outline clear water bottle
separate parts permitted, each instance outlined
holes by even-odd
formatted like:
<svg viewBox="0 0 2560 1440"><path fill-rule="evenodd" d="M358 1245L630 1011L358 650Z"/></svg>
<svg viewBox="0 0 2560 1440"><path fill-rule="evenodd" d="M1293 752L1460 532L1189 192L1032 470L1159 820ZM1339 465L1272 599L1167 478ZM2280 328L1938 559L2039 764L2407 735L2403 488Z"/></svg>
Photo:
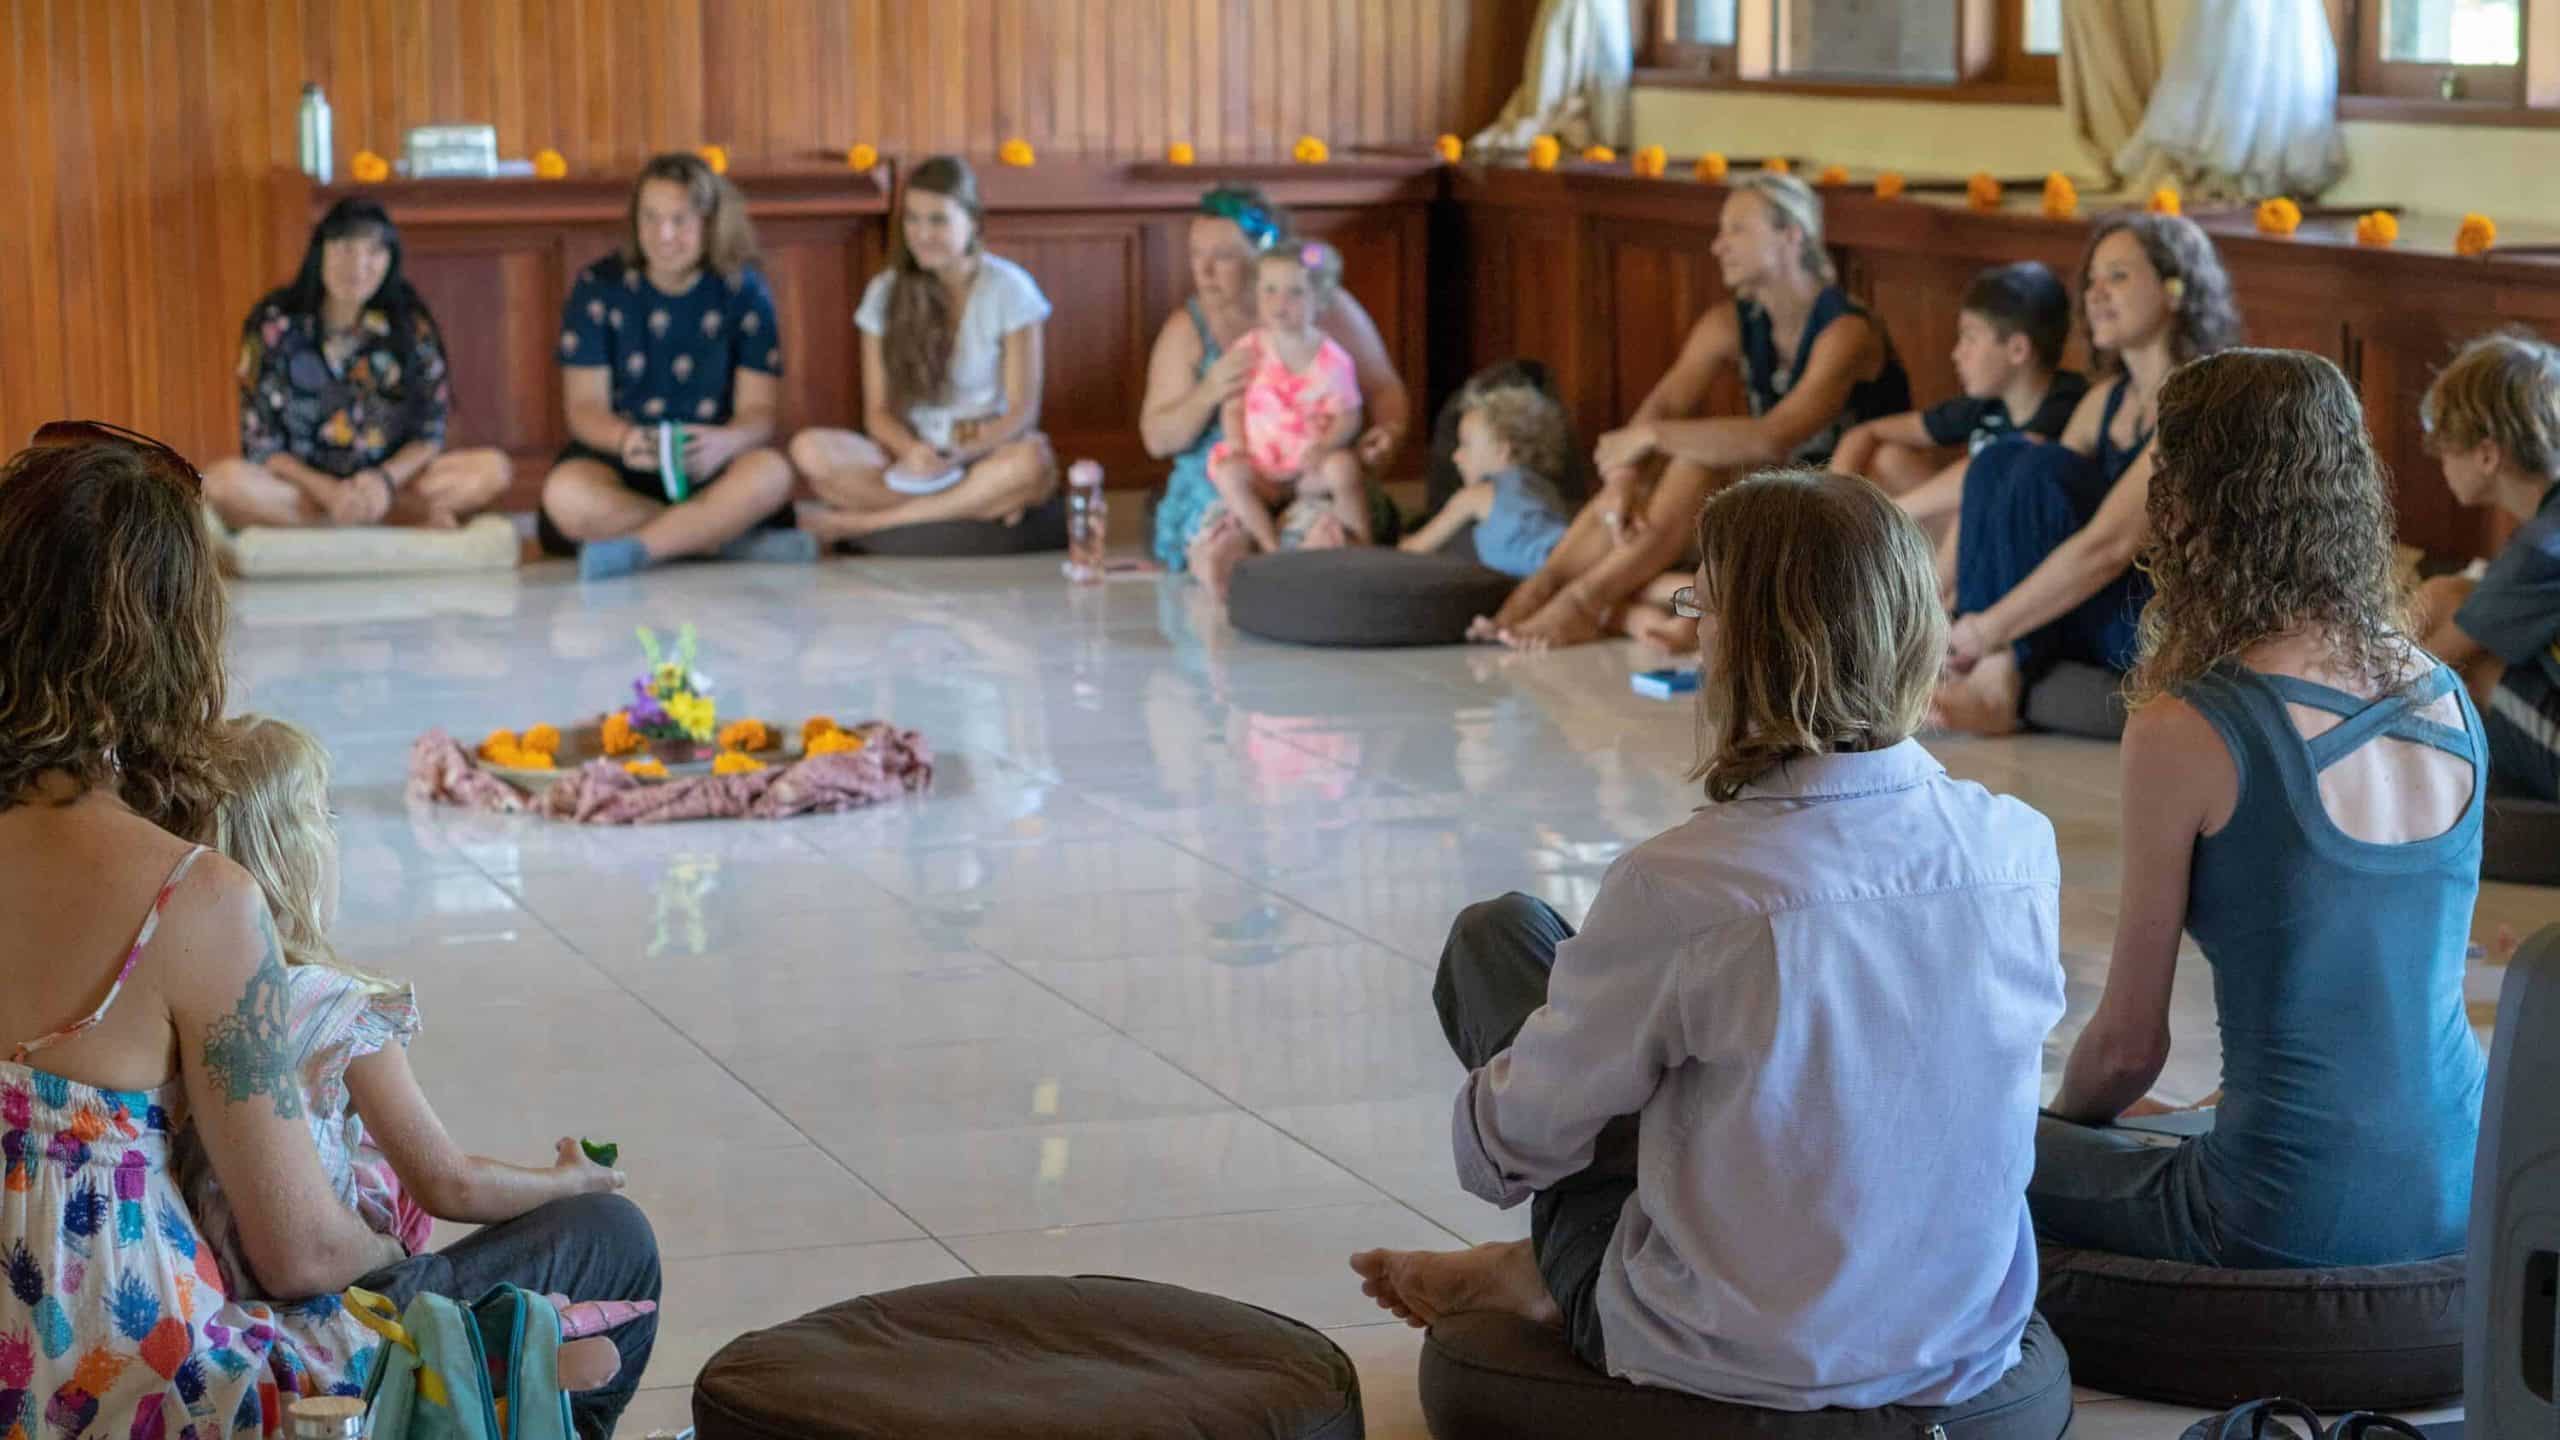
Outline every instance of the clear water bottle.
<svg viewBox="0 0 2560 1440"><path fill-rule="evenodd" d="M288 1433L292 1440L362 1440L366 1420L363 1401L348 1397L306 1397L293 1401L287 1413Z"/></svg>
<svg viewBox="0 0 2560 1440"><path fill-rule="evenodd" d="M330 184L333 168L332 111L318 82L309 82L303 89L299 115L299 149L301 170L320 184Z"/></svg>
<svg viewBox="0 0 2560 1440"><path fill-rule="evenodd" d="M1107 529L1107 507L1103 487L1103 470L1097 462L1088 459L1075 461L1068 469L1068 552L1061 570L1075 584L1098 583L1104 578Z"/></svg>

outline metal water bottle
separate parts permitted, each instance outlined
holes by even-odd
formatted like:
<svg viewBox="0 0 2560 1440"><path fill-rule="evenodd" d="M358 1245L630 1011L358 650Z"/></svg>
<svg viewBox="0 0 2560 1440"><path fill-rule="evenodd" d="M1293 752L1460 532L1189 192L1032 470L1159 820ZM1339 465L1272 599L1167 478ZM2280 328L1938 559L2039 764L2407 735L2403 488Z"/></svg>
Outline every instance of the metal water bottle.
<svg viewBox="0 0 2560 1440"><path fill-rule="evenodd" d="M1077 461L1068 468L1068 552L1061 570L1073 584L1099 583L1104 577L1107 524L1107 508L1103 487L1103 470L1097 462L1087 459Z"/></svg>
<svg viewBox="0 0 2560 1440"><path fill-rule="evenodd" d="M308 82L303 89L299 115L299 145L301 170L321 185L331 183L333 164L332 120L330 107L318 82Z"/></svg>

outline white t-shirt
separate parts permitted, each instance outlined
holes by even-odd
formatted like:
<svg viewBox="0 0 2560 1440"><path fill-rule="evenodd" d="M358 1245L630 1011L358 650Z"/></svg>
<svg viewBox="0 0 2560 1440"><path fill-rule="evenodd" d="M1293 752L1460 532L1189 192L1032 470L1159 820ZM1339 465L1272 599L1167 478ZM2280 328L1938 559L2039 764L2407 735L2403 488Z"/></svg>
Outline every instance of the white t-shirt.
<svg viewBox="0 0 2560 1440"><path fill-rule="evenodd" d="M1053 309L1031 276L1020 265L990 253L981 253L976 277L960 318L950 360L947 393L943 404L913 406L904 418L920 439L938 449L950 450L955 422L1000 416L1007 407L1003 378L1003 340L1017 330L1046 321ZM871 278L854 318L863 334L886 335L895 271L885 270Z"/></svg>

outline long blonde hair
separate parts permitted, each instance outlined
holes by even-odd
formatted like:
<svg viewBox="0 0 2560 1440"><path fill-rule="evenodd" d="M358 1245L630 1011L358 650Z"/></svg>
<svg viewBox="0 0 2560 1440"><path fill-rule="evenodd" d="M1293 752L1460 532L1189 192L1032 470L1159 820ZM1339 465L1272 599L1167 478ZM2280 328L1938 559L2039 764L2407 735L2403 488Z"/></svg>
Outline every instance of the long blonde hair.
<svg viewBox="0 0 2560 1440"><path fill-rule="evenodd" d="M1812 470L1776 470L1731 486L1706 503L1698 522L1703 580L1698 602L1717 623L1702 655L1699 758L1691 774L1716 802L1730 801L1763 775L1796 757L1887 749L1910 737L1924 723L1944 649L1946 628L1929 541L1914 521L1877 488L1862 479Z"/></svg>
<svg viewBox="0 0 2560 1440"><path fill-rule="evenodd" d="M222 762L224 791L216 807L210 844L255 878L268 904L286 964L328 966L386 993L398 986L344 963L328 940L329 879L337 843L327 796L330 763L325 748L310 733L286 721L251 714L230 721L230 741Z"/></svg>
<svg viewBox="0 0 2560 1440"><path fill-rule="evenodd" d="M1837 270L1825 243L1822 203L1818 194L1802 180L1788 173L1760 172L1730 180L1728 203L1731 195L1749 194L1757 197L1769 208L1771 221L1777 228L1796 230L1800 238L1799 262L1807 273L1827 285L1837 282Z"/></svg>

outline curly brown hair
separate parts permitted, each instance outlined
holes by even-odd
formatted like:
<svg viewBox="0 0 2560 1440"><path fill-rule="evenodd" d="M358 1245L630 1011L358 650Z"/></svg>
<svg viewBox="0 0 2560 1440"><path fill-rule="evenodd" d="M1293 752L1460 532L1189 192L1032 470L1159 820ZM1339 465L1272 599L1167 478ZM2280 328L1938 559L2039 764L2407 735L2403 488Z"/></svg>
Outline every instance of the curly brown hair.
<svg viewBox="0 0 2560 1440"><path fill-rule="evenodd" d="M2171 347L2173 363L2183 363L2236 345L2244 330L2229 278L2209 237L2194 222L2181 216L2126 211L2105 217L2094 225L2078 271L2082 328L2087 331L2086 298L2097 249L2110 235L2127 231L2137 240L2158 277L2174 291ZM2094 369L2103 376L2121 369L2121 359L2111 351L2097 354Z"/></svg>
<svg viewBox="0 0 2560 1440"><path fill-rule="evenodd" d="M1731 486L1707 502L1697 523L1704 584L1699 603L1716 621L1699 696L1700 758L1691 773L1715 802L1729 801L1767 772L1798 756L1883 750L1910 737L1925 721L1944 651L1946 629L1930 543L1917 524L1880 490L1863 479L1809 470L1775 470Z"/></svg>
<svg viewBox="0 0 2560 1440"><path fill-rule="evenodd" d="M2148 506L2150 539L2141 561L2158 591L2142 613L2140 655L2126 689L2135 706L2178 692L2220 664L2273 637L2310 627L2327 637L2339 668L2387 690L2406 683L2415 651L2407 633L2406 597L2395 570L2395 513L2386 471L2373 449L2356 389L2332 362L2305 352L2240 348L2192 361L2172 372L2161 385Z"/></svg>
<svg viewBox="0 0 2560 1440"><path fill-rule="evenodd" d="M945 197L971 217L972 249L981 249L984 212L974 171L960 156L936 155L919 164L905 179L896 218L890 227L892 285L882 348L892 409L902 415L916 406L936 403L948 393L949 372L958 319L947 287L915 260L903 236L904 196L919 191Z"/></svg>
<svg viewBox="0 0 2560 1440"><path fill-rule="evenodd" d="M625 265L637 269L646 263L639 241L639 212L642 191L650 181L667 181L683 188L694 211L704 220L702 264L725 280L735 280L760 257L744 194L698 155L672 151L651 158L634 180L628 200L625 233L619 253Z"/></svg>
<svg viewBox="0 0 2560 1440"><path fill-rule="evenodd" d="M1461 403L1461 415L1473 413L1510 452L1514 465L1551 481L1563 477L1568 466L1566 421L1559 402L1533 385L1515 381L1467 390Z"/></svg>
<svg viewBox="0 0 2560 1440"><path fill-rule="evenodd" d="M226 600L193 487L173 461L130 444L100 441L30 448L0 466L0 810L32 802L38 782L50 773L68 777L75 798L101 786L115 791L141 816L182 837L199 838L209 825L220 790L217 768L224 748Z"/></svg>

